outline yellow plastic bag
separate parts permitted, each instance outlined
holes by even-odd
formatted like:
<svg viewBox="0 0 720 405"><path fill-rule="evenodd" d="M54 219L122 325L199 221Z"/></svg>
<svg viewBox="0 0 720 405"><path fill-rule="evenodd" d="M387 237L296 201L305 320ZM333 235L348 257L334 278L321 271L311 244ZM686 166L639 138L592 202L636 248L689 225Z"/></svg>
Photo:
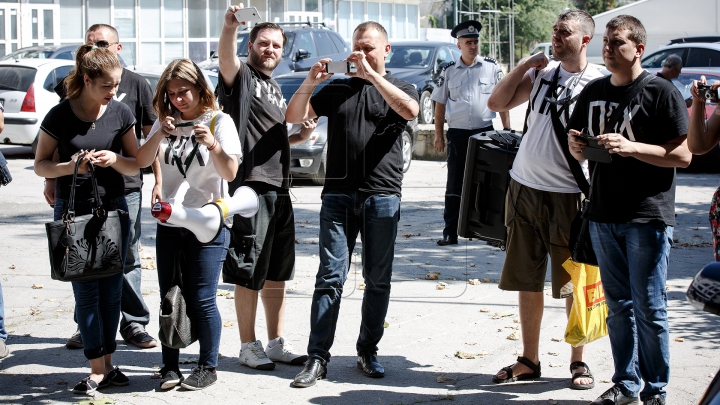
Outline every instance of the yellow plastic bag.
<svg viewBox="0 0 720 405"><path fill-rule="evenodd" d="M606 320L608 309L598 267L575 262L569 259L562 265L571 276L574 287L574 299L565 334L565 341L575 347L589 343L608 334Z"/></svg>

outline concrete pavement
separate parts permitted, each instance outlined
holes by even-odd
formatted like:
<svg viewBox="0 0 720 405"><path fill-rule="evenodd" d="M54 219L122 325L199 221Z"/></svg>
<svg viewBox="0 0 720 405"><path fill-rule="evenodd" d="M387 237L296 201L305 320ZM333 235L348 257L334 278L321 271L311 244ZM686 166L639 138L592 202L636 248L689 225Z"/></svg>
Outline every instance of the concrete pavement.
<svg viewBox="0 0 720 405"><path fill-rule="evenodd" d="M505 253L480 241L461 239L459 246L440 248L434 242L441 237L443 197L446 170L443 162L414 161L405 179L387 329L380 346L379 358L387 370L385 379L367 379L356 369L354 347L360 322L361 288L360 255L356 255L345 288L342 308L327 379L308 389L295 389L289 385L300 367L279 364L274 371L259 371L237 364L240 343L230 285L220 284L218 304L224 321L217 384L198 393L184 390L159 391L159 381L150 377L161 365L160 348L141 350L120 342L114 360L130 378L130 386L108 388L100 395L121 404L245 403L250 404L399 404L442 403L465 404L585 404L611 386L612 358L607 337L586 346L586 360L596 377L597 388L587 391L570 390L569 346L561 341L566 325L563 301L547 298L541 337L542 378L534 382L497 386L490 377L502 367L513 363L521 348L520 341L507 339L517 330L517 293L499 291L497 284ZM72 318L74 301L70 284L50 280L44 223L51 220L51 210L42 197L42 180L32 172L32 160L25 155L8 158L14 182L0 189L0 278L4 292L11 356L0 362L0 403L23 404L75 403L88 398L71 394L71 387L88 373L89 366L81 351L66 350L63 342L76 330ZM720 365L720 318L696 310L686 302L684 293L694 273L712 259L706 211L711 197L720 180L719 175L681 174L678 182L676 239L667 281L671 332L672 377L668 390L668 405L695 405ZM301 350L307 345L310 303L318 261L317 231L321 189L297 180L293 185L297 240L296 278L288 284L285 337ZM155 264L155 224L147 209L152 177L146 179L141 257L148 268ZM148 331L156 337L159 300L156 271L150 267L143 272L143 293L152 313ZM264 314L259 310L257 336L267 343ZM191 358L198 350L197 343L184 351L182 357ZM454 355L459 351L479 355L474 359L460 359ZM424 280L426 273L440 271L439 280ZM467 279L487 279L479 285L468 284ZM447 283L447 289L438 290L438 282ZM193 366L186 363L184 374Z"/></svg>

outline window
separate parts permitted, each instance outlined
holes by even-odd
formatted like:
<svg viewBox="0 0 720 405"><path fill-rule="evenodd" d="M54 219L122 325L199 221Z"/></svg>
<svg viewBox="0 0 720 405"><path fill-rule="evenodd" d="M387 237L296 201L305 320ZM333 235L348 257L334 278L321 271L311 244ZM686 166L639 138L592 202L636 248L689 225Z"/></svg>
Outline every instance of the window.
<svg viewBox="0 0 720 405"><path fill-rule="evenodd" d="M188 36L191 38L205 38L207 34L206 29L206 0L188 0Z"/></svg>
<svg viewBox="0 0 720 405"><path fill-rule="evenodd" d="M367 5L367 20L370 21L379 21L379 17L380 13L379 8L379 3L375 2L368 2Z"/></svg>
<svg viewBox="0 0 720 405"><path fill-rule="evenodd" d="M406 26L406 4L397 4L396 2L395 7L395 38L403 39L406 38L405 32Z"/></svg>
<svg viewBox="0 0 720 405"><path fill-rule="evenodd" d="M65 78L74 67L75 66L62 66L51 71L46 78L43 88L48 91L53 92L55 87Z"/></svg>
<svg viewBox="0 0 720 405"><path fill-rule="evenodd" d="M297 35L297 39L296 48L298 50L303 49L308 51L308 57L312 58L317 55L317 51L312 36L310 32L305 32Z"/></svg>
<svg viewBox="0 0 720 405"><path fill-rule="evenodd" d="M386 30L389 38L394 38L393 32L392 21L393 14L392 9L393 4L389 3L380 3L380 23Z"/></svg>
<svg viewBox="0 0 720 405"><path fill-rule="evenodd" d="M87 17L88 27L93 24L100 23L111 24L110 13L110 0L86 0L87 8ZM84 32L79 36L84 38Z"/></svg>
<svg viewBox="0 0 720 405"><path fill-rule="evenodd" d="M209 8L209 19L210 23L209 26L210 28L209 37L215 39L219 38L221 31L223 25L224 15L226 11L226 0L208 0ZM257 7L260 15L265 16L264 9L265 2L263 0L262 4L264 8Z"/></svg>
<svg viewBox="0 0 720 405"><path fill-rule="evenodd" d="M136 34L135 33L135 0L114 0L114 12L113 10L114 21L113 25L117 30L121 41L126 38L135 38Z"/></svg>
<svg viewBox="0 0 720 405"><path fill-rule="evenodd" d="M165 55L164 62L165 64L169 63L174 60L183 57L183 43L165 43Z"/></svg>
<svg viewBox="0 0 720 405"><path fill-rule="evenodd" d="M161 56L161 43L157 42L141 42L140 53L141 60L143 65L158 65L162 63Z"/></svg>
<svg viewBox="0 0 720 405"><path fill-rule="evenodd" d="M418 6L409 4L407 6L407 34L406 38L413 39L418 38Z"/></svg>
<svg viewBox="0 0 720 405"><path fill-rule="evenodd" d="M355 28L361 23L365 21L365 3L360 1L352 1L352 21L350 29L351 36Z"/></svg>
<svg viewBox="0 0 720 405"><path fill-rule="evenodd" d="M338 1L338 27L337 32L345 38L351 38L350 17L350 1Z"/></svg>
<svg viewBox="0 0 720 405"><path fill-rule="evenodd" d="M336 47L339 51L341 53L349 52L349 48L347 44L344 39L342 39L339 35L335 33L329 32L328 35L334 43Z"/></svg>
<svg viewBox="0 0 720 405"><path fill-rule="evenodd" d="M189 42L188 44L189 58L195 62L199 62L204 60L208 58L209 56L207 49L207 42Z"/></svg>
<svg viewBox="0 0 720 405"><path fill-rule="evenodd" d="M668 56L672 55L676 55L682 58L687 48L674 48L655 53L644 59L640 65L644 68L661 68L664 61ZM686 58L683 58L684 66L685 64Z"/></svg>
<svg viewBox="0 0 720 405"><path fill-rule="evenodd" d="M684 66L691 67L720 67L720 52L715 50L708 49L702 48L689 48L689 53L687 59L687 64Z"/></svg>
<svg viewBox="0 0 720 405"><path fill-rule="evenodd" d="M164 0L164 11L163 15L164 19L164 38L183 38L183 0ZM180 57L183 56L181 52ZM155 23L157 25L157 19Z"/></svg>
<svg viewBox="0 0 720 405"><path fill-rule="evenodd" d="M140 7L141 11L139 14L139 18L140 38L161 38L161 28L160 24L161 20L160 4L160 0L140 0ZM148 63L143 56L143 64Z"/></svg>
<svg viewBox="0 0 720 405"><path fill-rule="evenodd" d="M45 39L54 39L53 28L53 10L43 10L43 35Z"/></svg>
<svg viewBox="0 0 720 405"><path fill-rule="evenodd" d="M314 31L315 42L318 49L326 50L325 54L326 53L330 54L331 53L341 53L343 50L337 50L335 46L332 42L330 38L328 33L323 31Z"/></svg>
<svg viewBox="0 0 720 405"><path fill-rule="evenodd" d="M452 53L448 47L442 47L439 51L438 53L437 60L438 65L456 60L453 56Z"/></svg>

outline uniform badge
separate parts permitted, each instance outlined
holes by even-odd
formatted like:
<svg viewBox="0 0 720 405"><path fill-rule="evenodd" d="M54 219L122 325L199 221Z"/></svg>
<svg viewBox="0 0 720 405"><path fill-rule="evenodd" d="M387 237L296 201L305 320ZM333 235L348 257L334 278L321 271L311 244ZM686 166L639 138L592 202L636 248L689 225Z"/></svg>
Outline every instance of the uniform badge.
<svg viewBox="0 0 720 405"><path fill-rule="evenodd" d="M475 32L475 27L472 25L471 25L467 28L469 30L467 31L471 33Z"/></svg>

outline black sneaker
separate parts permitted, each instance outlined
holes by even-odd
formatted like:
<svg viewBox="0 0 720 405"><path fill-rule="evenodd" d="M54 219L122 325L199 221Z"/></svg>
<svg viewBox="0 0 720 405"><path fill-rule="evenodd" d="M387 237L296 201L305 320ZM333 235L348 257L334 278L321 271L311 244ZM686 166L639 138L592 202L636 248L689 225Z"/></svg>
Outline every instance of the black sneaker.
<svg viewBox="0 0 720 405"><path fill-rule="evenodd" d="M589 405L625 405L634 404L638 402L638 397L628 397L623 394L619 387L613 386L602 394L594 401Z"/></svg>
<svg viewBox="0 0 720 405"><path fill-rule="evenodd" d="M189 390L200 390L208 387L213 384L217 381L217 376L215 368L210 368L205 366L201 366L194 369L192 375L190 376L181 383L182 387Z"/></svg>
<svg viewBox="0 0 720 405"><path fill-rule="evenodd" d="M97 390L98 384L94 381L88 376L82 380L78 383L76 385L73 389L73 393L78 394L90 395L94 394Z"/></svg>
<svg viewBox="0 0 720 405"><path fill-rule="evenodd" d="M98 389L101 389L107 387L111 384L117 386L125 386L129 385L129 381L128 377L123 374L117 366L113 369L112 369L98 385Z"/></svg>
<svg viewBox="0 0 720 405"><path fill-rule="evenodd" d="M81 335L79 330L76 330L76 331L71 337L66 340L66 344L65 344L68 349L82 349L85 347L84 346Z"/></svg>
<svg viewBox="0 0 720 405"><path fill-rule="evenodd" d="M656 394L644 400L643 401L643 405L665 405L665 399L663 398L658 394Z"/></svg>
<svg viewBox="0 0 720 405"><path fill-rule="evenodd" d="M166 390L173 388L182 382L184 379L180 371L176 369L168 369L164 367L160 370L161 380L161 389Z"/></svg>

